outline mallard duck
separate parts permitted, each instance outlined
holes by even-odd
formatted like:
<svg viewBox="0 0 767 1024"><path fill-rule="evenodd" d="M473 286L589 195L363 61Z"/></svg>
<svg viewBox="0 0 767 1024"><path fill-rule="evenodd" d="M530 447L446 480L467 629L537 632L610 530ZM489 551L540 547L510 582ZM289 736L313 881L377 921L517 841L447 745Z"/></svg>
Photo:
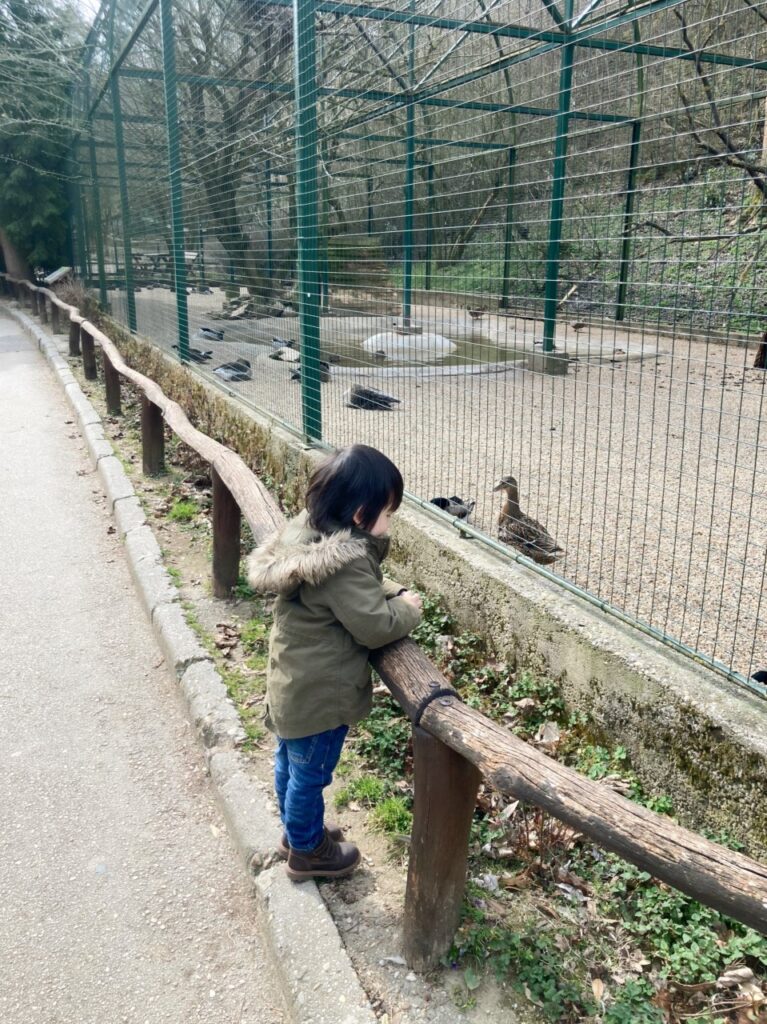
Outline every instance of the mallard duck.
<svg viewBox="0 0 767 1024"><path fill-rule="evenodd" d="M564 550L539 522L521 512L519 504L519 495L518 484L515 478L510 475L505 477L493 488L494 492L504 491L505 499L498 520L498 536L501 541L515 547L522 553L539 564L549 564L564 556Z"/></svg>
<svg viewBox="0 0 767 1024"><path fill-rule="evenodd" d="M344 397L347 405L354 408L370 410L390 410L394 404L399 404L401 400L375 389L356 385L345 391Z"/></svg>
<svg viewBox="0 0 767 1024"><path fill-rule="evenodd" d="M474 500L470 501L466 501L455 495L448 498L441 496L430 499L430 502L447 513L458 518L467 520L474 508L476 503Z"/></svg>

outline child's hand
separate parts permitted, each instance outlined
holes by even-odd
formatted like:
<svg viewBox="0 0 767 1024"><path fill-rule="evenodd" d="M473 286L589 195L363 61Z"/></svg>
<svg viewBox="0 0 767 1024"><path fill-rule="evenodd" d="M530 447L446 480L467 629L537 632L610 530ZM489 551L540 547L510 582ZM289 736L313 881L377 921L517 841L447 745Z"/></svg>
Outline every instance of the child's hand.
<svg viewBox="0 0 767 1024"><path fill-rule="evenodd" d="M422 601L419 595L408 590L400 595L401 599L414 607L419 611L422 611Z"/></svg>

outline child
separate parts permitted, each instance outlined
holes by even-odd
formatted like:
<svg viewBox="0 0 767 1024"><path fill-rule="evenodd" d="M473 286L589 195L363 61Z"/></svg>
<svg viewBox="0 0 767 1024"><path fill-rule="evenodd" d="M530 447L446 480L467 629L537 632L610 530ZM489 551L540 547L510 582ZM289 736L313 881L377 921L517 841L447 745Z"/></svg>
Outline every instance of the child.
<svg viewBox="0 0 767 1024"><path fill-rule="evenodd" d="M369 714L373 698L368 651L405 637L421 618L421 598L383 577L379 566L389 549L388 528L403 495L403 479L397 467L378 450L364 445L355 445L338 451L313 474L307 493L307 508L249 559L249 580L256 590L277 594L270 640L266 703L266 726L276 734L275 787L285 831L279 853L287 857L287 874L296 881L315 877L341 877L352 872L361 858L357 846L343 840L339 829L325 827L322 789L330 783L349 727Z"/></svg>

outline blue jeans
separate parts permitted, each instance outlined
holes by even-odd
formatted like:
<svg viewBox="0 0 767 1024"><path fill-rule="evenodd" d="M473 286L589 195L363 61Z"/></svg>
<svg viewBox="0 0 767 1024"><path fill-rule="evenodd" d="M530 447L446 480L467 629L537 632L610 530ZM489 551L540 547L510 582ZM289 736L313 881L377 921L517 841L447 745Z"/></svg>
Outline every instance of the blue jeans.
<svg viewBox="0 0 767 1024"><path fill-rule="evenodd" d="M297 739L285 739L278 737L275 758L275 787L280 813L291 848L302 852L314 850L323 841L324 817L323 789L331 782L349 726L343 725L335 729Z"/></svg>

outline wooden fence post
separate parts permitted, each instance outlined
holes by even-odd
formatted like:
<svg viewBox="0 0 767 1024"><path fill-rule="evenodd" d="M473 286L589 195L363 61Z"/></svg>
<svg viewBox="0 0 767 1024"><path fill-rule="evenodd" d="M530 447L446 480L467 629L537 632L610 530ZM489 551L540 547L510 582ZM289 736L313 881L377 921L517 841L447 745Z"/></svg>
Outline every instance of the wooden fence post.
<svg viewBox="0 0 767 1024"><path fill-rule="evenodd" d="M164 423L160 408L149 400L146 396L142 394L141 401L142 462L144 474L151 476L159 475L164 472Z"/></svg>
<svg viewBox="0 0 767 1024"><path fill-rule="evenodd" d="M34 288L30 288L29 293L30 293L31 307L32 311L34 315L38 315L38 293Z"/></svg>
<svg viewBox="0 0 767 1024"><path fill-rule="evenodd" d="M115 369L107 353L102 348L102 361L106 393L106 400L107 410L110 415L121 415L121 400L120 375Z"/></svg>
<svg viewBox="0 0 767 1024"><path fill-rule="evenodd" d="M54 335L60 333L60 309L53 299L51 302L51 318L52 330Z"/></svg>
<svg viewBox="0 0 767 1024"><path fill-rule="evenodd" d="M83 363L83 370L85 378L89 380L98 380L98 374L95 350L95 344L92 334L85 328L79 327L79 331L81 343Z"/></svg>
<svg viewBox="0 0 767 1024"><path fill-rule="evenodd" d="M49 321L48 308L48 299L44 292L39 293L38 310L41 323L46 325Z"/></svg>
<svg viewBox="0 0 767 1024"><path fill-rule="evenodd" d="M71 318L69 326L69 355L74 357L80 355L80 324Z"/></svg>
<svg viewBox="0 0 767 1024"><path fill-rule="evenodd" d="M229 597L239 577L240 551L241 509L228 488L221 479L215 468L211 466L213 489L213 595L220 598Z"/></svg>
<svg viewBox="0 0 767 1024"><path fill-rule="evenodd" d="M476 767L443 743L420 728L413 727L414 762L414 813L403 927L403 953L408 964L419 970L426 970L436 965L440 957L449 949L459 923L467 870L469 833L482 776Z"/></svg>

